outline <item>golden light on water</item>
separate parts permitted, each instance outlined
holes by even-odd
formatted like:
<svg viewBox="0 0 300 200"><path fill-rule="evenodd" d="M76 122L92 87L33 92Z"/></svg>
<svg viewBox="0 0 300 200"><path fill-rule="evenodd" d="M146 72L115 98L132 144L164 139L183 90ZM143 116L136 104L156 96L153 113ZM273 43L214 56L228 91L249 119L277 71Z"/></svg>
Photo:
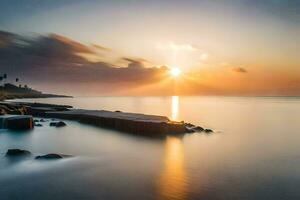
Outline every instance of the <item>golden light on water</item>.
<svg viewBox="0 0 300 200"><path fill-rule="evenodd" d="M171 101L171 120L176 121L178 121L179 109L179 96L172 96Z"/></svg>
<svg viewBox="0 0 300 200"><path fill-rule="evenodd" d="M163 199L167 200L178 199L184 200L187 199L188 188L187 181L187 177L186 172L184 166L184 154L182 142L179 138L173 137L168 137L166 141L165 151L164 165L164 169L161 175L159 182L159 199Z"/></svg>

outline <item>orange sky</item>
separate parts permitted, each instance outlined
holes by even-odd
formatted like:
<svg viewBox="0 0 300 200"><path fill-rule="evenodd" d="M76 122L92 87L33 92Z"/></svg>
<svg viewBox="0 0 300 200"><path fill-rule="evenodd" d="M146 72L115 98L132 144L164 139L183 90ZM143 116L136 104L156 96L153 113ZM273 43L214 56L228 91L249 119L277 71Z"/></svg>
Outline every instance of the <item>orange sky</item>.
<svg viewBox="0 0 300 200"><path fill-rule="evenodd" d="M25 83L43 91L76 95L200 95L300 95L300 65L299 52L300 36L299 16L300 4L295 1L276 1L272 0L260 1L235 0L221 1L198 0L175 1L100 1L60 1L54 0L25 5L16 3L0 3L0 27L4 30L0 34L0 68L12 76L19 76ZM169 72L172 68L179 68L183 73L177 78L171 76Z"/></svg>

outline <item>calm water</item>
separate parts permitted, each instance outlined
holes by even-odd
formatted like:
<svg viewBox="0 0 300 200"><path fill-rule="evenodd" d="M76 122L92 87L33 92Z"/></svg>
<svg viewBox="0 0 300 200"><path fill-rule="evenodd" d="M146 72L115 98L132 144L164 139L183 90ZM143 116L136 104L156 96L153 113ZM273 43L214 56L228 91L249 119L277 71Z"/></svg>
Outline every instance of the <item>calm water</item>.
<svg viewBox="0 0 300 200"><path fill-rule="evenodd" d="M259 97L255 98L221 97L98 97L100 98L45 99L25 100L30 101L73 105L78 108L118 110L134 112L165 115L176 120L183 120L217 130L217 133L209 135L199 134L186 135L182 138L169 137L165 140L156 140L139 137L118 132L67 121L69 126L57 129L49 126L47 121L43 127L36 127L33 131L23 132L0 131L0 199L139 199L144 200L151 199L202 199L207 200L230 199L300 199L300 144L300 98L267 98ZM51 152L75 155L75 157L57 161L36 161L31 157L17 160L4 157L4 153L9 148L21 148L29 150L35 154L49 153Z"/></svg>

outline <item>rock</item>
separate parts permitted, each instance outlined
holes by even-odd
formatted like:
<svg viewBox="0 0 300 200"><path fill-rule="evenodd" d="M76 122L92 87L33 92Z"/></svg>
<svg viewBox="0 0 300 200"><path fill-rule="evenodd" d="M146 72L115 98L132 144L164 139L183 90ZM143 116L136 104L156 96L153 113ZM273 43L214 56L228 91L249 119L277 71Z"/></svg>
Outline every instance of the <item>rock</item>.
<svg viewBox="0 0 300 200"><path fill-rule="evenodd" d="M211 129L205 129L204 132L207 133L212 133L214 131Z"/></svg>
<svg viewBox="0 0 300 200"><path fill-rule="evenodd" d="M50 126L61 127L66 126L66 123L62 121L58 121L60 122L50 122Z"/></svg>
<svg viewBox="0 0 300 200"><path fill-rule="evenodd" d="M0 108L0 115L5 115L6 113L4 109Z"/></svg>
<svg viewBox="0 0 300 200"><path fill-rule="evenodd" d="M56 125L56 127L61 127L66 126L66 123L62 121L59 121Z"/></svg>
<svg viewBox="0 0 300 200"><path fill-rule="evenodd" d="M69 155L55 154L51 153L53 154L47 154L39 156L36 156L35 159L44 159L46 160L51 159L49 160L54 159L60 159L68 157L70 157Z"/></svg>
<svg viewBox="0 0 300 200"><path fill-rule="evenodd" d="M186 127L191 127L189 128L194 127L196 126L190 123L184 123Z"/></svg>
<svg viewBox="0 0 300 200"><path fill-rule="evenodd" d="M186 128L184 124L185 123L170 121L172 122L167 123L168 127L168 131L173 134L175 135L178 134L182 134L186 132Z"/></svg>
<svg viewBox="0 0 300 200"><path fill-rule="evenodd" d="M36 122L40 122L39 121L38 119L34 119L35 124Z"/></svg>
<svg viewBox="0 0 300 200"><path fill-rule="evenodd" d="M200 127L201 126L197 126L193 128L196 132L200 132L204 131L204 128Z"/></svg>
<svg viewBox="0 0 300 200"><path fill-rule="evenodd" d="M46 122L46 120L44 119L40 119L40 122Z"/></svg>
<svg viewBox="0 0 300 200"><path fill-rule="evenodd" d="M19 115L21 116L15 115L4 115L3 117L4 127L8 129L17 130L24 130L33 129L34 125L34 124L32 116L28 115Z"/></svg>
<svg viewBox="0 0 300 200"><path fill-rule="evenodd" d="M192 127L186 126L186 132L189 133L194 133L195 131Z"/></svg>
<svg viewBox="0 0 300 200"><path fill-rule="evenodd" d="M114 112L122 112L118 110L117 110Z"/></svg>
<svg viewBox="0 0 300 200"><path fill-rule="evenodd" d="M55 125L59 122L50 122L50 124L48 125L53 126L57 126Z"/></svg>
<svg viewBox="0 0 300 200"><path fill-rule="evenodd" d="M39 123L35 123L34 126L38 127L42 127L43 125Z"/></svg>
<svg viewBox="0 0 300 200"><path fill-rule="evenodd" d="M8 149L6 153L6 156L21 156L30 155L31 153L30 151L18 149Z"/></svg>

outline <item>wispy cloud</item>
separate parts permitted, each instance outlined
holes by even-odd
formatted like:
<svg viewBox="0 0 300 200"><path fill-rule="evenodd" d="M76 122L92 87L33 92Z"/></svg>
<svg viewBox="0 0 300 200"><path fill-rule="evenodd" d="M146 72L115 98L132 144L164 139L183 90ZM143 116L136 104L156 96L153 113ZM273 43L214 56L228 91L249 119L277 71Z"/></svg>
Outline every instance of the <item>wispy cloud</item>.
<svg viewBox="0 0 300 200"><path fill-rule="evenodd" d="M239 73L247 73L248 72L245 68L239 67L236 67L232 68L233 71Z"/></svg>
<svg viewBox="0 0 300 200"><path fill-rule="evenodd" d="M101 46L103 45L96 44L92 44L91 46L96 49L102 51L111 51L111 49L107 47Z"/></svg>
<svg viewBox="0 0 300 200"><path fill-rule="evenodd" d="M186 43L182 44L177 43L173 42L168 42L170 43L164 43L166 44L161 43L157 44L157 48L160 49L164 50L177 51L198 51L199 49L193 45L191 44Z"/></svg>

